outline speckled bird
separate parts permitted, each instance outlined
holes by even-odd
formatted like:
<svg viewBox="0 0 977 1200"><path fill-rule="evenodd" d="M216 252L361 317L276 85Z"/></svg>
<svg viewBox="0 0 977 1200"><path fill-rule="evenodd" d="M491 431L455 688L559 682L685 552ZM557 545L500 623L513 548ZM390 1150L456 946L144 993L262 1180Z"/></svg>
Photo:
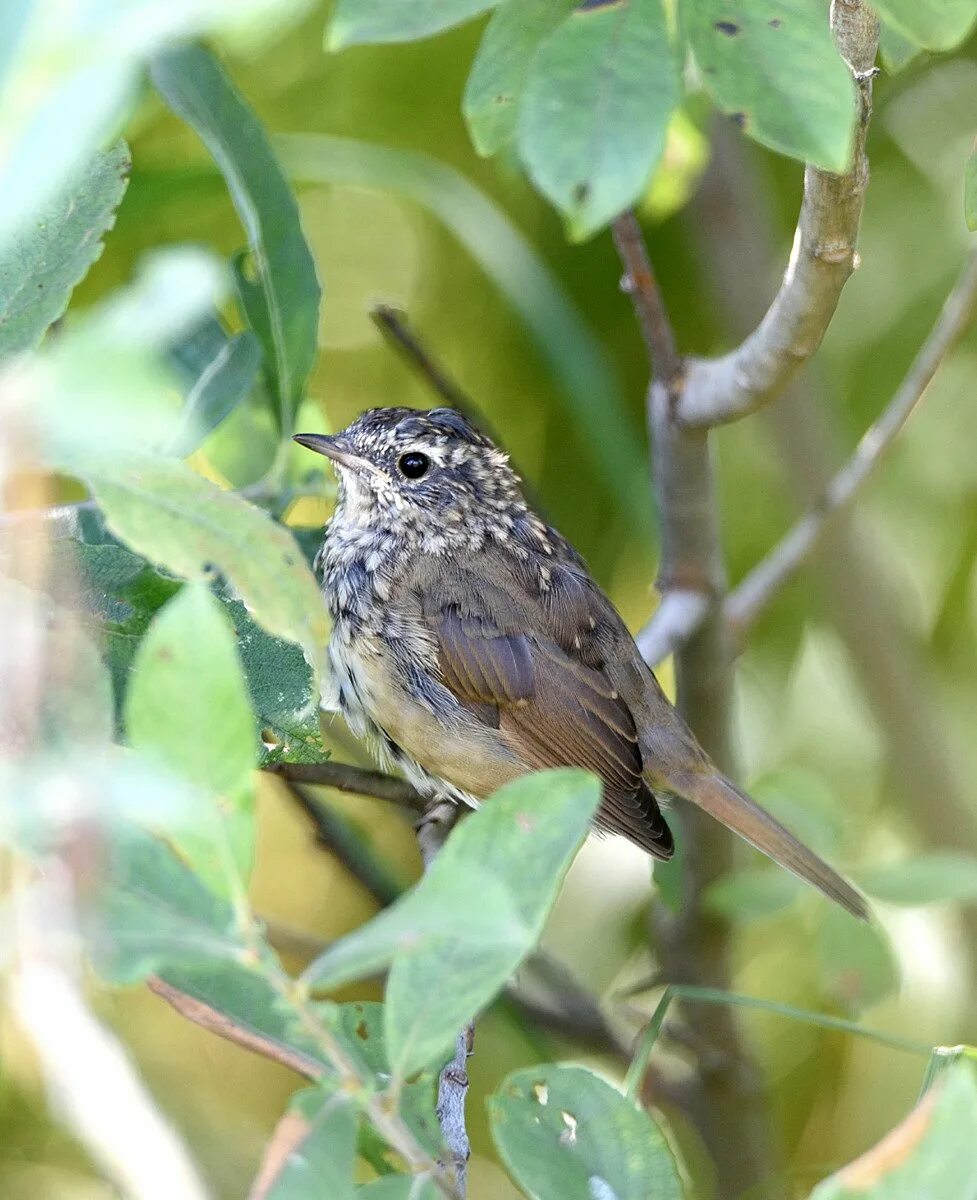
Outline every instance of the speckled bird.
<svg viewBox="0 0 977 1200"><path fill-rule="evenodd" d="M353 732L368 741L381 766L398 768L419 791L476 806L509 780L539 769L573 765L594 772L604 788L596 823L623 836L657 859L671 858L675 843L659 802L678 795L699 807L860 918L868 916L864 900L854 888L717 770L663 692L618 613L572 546L530 508L504 451L453 409L378 408L365 413L334 436L299 434L294 440L332 460L339 478L338 497L317 561L333 626L329 650L335 702Z"/></svg>

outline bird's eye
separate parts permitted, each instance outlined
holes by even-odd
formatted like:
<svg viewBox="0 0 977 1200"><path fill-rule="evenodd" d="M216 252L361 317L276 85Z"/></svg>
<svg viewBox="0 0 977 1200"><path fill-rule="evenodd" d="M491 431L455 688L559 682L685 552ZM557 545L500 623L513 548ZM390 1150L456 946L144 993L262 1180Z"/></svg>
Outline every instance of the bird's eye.
<svg viewBox="0 0 977 1200"><path fill-rule="evenodd" d="M425 454L418 451L412 451L404 454L400 457L397 464L400 471L407 479L415 480L424 476L430 468L430 458Z"/></svg>

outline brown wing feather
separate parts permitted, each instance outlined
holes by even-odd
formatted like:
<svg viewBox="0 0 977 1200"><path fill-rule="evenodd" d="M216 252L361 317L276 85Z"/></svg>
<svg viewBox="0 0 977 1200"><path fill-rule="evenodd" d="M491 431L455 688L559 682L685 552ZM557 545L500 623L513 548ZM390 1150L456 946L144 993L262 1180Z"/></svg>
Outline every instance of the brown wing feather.
<svg viewBox="0 0 977 1200"><path fill-rule="evenodd" d="M432 620L439 647L439 664L444 684L472 710L491 708L497 713L497 722L485 713L486 722L496 726L513 751L529 766L539 768L574 765L594 772L604 783L604 799L598 821L606 828L623 834L656 857L669 858L673 850L671 835L652 794L642 780L642 761L634 721L630 711L601 672L577 660L549 639L501 632L489 621L448 607Z"/></svg>

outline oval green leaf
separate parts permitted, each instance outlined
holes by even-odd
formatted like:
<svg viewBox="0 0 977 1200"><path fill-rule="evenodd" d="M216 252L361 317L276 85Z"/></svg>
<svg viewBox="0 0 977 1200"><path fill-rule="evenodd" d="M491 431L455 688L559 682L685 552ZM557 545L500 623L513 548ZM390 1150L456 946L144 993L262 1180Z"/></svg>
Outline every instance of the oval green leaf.
<svg viewBox="0 0 977 1200"><path fill-rule="evenodd" d="M968 34L977 20L977 4L972 0L877 0L874 6L883 17L919 47L932 50L948 50L959 44Z"/></svg>
<svg viewBox="0 0 977 1200"><path fill-rule="evenodd" d="M389 0L338 0L326 37L326 49L335 50L355 44L404 42L428 37L468 20L494 6L497 0L410 0L404 3L393 3Z"/></svg>
<svg viewBox="0 0 977 1200"><path fill-rule="evenodd" d="M584 1067L545 1064L511 1073L488 1102L492 1135L500 1156L530 1200L596 1200L682 1200L684 1193L678 1168L661 1129L647 1112L634 1106L616 1089Z"/></svg>

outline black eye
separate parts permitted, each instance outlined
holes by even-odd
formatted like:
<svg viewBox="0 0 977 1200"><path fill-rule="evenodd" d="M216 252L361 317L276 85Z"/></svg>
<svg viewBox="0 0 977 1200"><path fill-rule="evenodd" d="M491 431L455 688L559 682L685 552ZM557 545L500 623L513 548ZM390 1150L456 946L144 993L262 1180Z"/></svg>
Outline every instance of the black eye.
<svg viewBox="0 0 977 1200"><path fill-rule="evenodd" d="M426 474L430 466L430 459L426 454L416 451L404 453L398 460L398 467L402 474L409 479L416 480Z"/></svg>

